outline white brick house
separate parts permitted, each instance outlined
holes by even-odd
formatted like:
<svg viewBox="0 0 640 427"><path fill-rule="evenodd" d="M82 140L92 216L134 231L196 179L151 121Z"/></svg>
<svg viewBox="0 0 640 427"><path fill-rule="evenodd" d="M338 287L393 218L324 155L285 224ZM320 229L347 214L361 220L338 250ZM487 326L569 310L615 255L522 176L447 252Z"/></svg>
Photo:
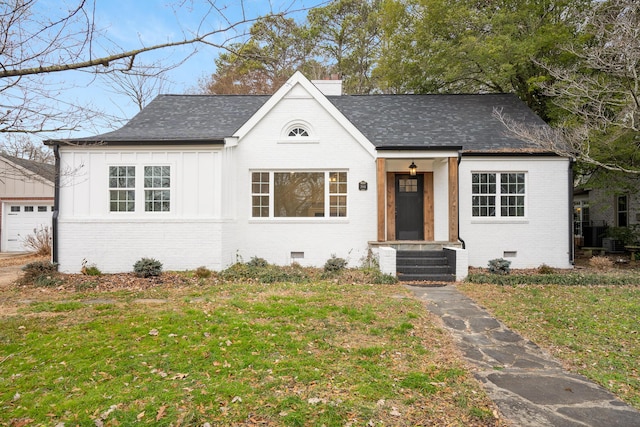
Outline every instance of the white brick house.
<svg viewBox="0 0 640 427"><path fill-rule="evenodd" d="M485 266L490 259L507 257L515 268L547 265L566 268L571 266L570 160L550 154L532 152L522 142L505 135L500 123L492 115L494 108L531 123L543 122L513 95L393 95L340 96L339 81L322 82L323 92L298 72L272 96L161 95L120 130L90 138L48 141L58 155L58 167L79 170L60 186L56 203L54 256L62 271L77 272L85 259L106 272L130 271L140 257L153 257L163 262L165 269L181 270L205 266L218 270L256 255L278 264L322 265L333 253L357 266L368 250L406 245L466 248L470 265Z"/></svg>

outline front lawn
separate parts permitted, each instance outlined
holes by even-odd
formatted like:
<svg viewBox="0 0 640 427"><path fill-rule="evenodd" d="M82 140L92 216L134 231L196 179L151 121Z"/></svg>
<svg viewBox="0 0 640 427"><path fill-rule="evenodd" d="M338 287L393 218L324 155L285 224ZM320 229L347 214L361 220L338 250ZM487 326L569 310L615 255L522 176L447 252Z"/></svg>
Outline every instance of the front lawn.
<svg viewBox="0 0 640 427"><path fill-rule="evenodd" d="M604 273L593 274L572 273L563 275L519 275L514 276L478 275L471 277L476 283L459 284L458 288L488 310L511 328L547 350L563 362L568 369L582 374L606 388L636 408L640 409L640 294L640 277L635 273ZM513 285L477 283L483 278L487 281L494 279L502 283L572 283L572 285L546 284L521 284ZM584 285L580 278L588 278L590 285ZM607 285L597 285L598 281ZM627 283L617 285L611 283Z"/></svg>
<svg viewBox="0 0 640 427"><path fill-rule="evenodd" d="M425 307L400 285L341 284L331 280L292 284L231 283L170 274L157 279L152 286L138 286L126 275L118 289L101 290L104 284L90 281L70 288L7 287L0 293L0 425L166 425L357 426L409 426L420 425L501 426L493 404L463 364L448 335L435 325Z"/></svg>

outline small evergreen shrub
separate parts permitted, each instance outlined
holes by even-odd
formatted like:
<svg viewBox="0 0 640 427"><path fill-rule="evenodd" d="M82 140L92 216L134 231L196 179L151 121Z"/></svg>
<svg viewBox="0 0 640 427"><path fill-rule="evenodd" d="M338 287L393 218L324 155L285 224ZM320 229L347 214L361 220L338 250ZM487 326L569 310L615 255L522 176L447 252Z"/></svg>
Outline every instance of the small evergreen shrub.
<svg viewBox="0 0 640 427"><path fill-rule="evenodd" d="M54 275L40 275L35 278L32 283L36 286L41 287L55 287L63 283L63 280L58 277Z"/></svg>
<svg viewBox="0 0 640 427"><path fill-rule="evenodd" d="M46 277L55 277L57 274L57 264L49 261L34 261L36 262L29 263L22 267L22 271L24 271L24 275L21 280L21 284L35 284L41 286L49 286L52 284L44 284Z"/></svg>
<svg viewBox="0 0 640 427"><path fill-rule="evenodd" d="M194 271L194 275L198 278L205 279L203 278L208 278L211 276L212 272L207 268L203 266L200 267L199 267Z"/></svg>
<svg viewBox="0 0 640 427"><path fill-rule="evenodd" d="M162 272L162 263L156 259L150 258L142 258L134 264L134 272L136 276L146 278L154 276L159 276Z"/></svg>
<svg viewBox="0 0 640 427"><path fill-rule="evenodd" d="M265 259L253 256L251 259L247 264L249 267L254 268L263 268L268 267L269 264Z"/></svg>
<svg viewBox="0 0 640 427"><path fill-rule="evenodd" d="M511 261L506 260L502 258L493 259L488 262L489 271L494 274L501 274L505 275L510 273L510 267Z"/></svg>
<svg viewBox="0 0 640 427"><path fill-rule="evenodd" d="M324 273L336 273L341 271L346 268L347 262L344 258L340 258L333 254L326 262L324 266Z"/></svg>

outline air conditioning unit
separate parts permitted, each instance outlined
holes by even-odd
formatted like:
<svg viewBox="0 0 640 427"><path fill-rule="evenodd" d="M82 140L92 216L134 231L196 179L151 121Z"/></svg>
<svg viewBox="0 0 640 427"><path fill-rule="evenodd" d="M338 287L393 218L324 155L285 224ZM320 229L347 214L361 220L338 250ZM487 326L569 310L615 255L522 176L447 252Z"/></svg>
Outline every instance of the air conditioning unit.
<svg viewBox="0 0 640 427"><path fill-rule="evenodd" d="M606 237L602 239L602 246L605 250L606 252L611 253L620 253L625 251L624 247L624 243L620 241L610 237Z"/></svg>

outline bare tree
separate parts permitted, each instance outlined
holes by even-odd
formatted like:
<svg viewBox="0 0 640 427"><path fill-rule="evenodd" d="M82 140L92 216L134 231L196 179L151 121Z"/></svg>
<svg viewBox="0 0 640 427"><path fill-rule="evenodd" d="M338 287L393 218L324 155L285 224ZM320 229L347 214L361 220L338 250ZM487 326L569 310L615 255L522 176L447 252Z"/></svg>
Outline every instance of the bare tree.
<svg viewBox="0 0 640 427"><path fill-rule="evenodd" d="M183 62L166 67L161 64L157 64L139 66L134 70L127 70L110 73L105 74L106 81L112 92L127 96L141 110L154 98L168 89L170 82L166 75L166 72L178 66Z"/></svg>
<svg viewBox="0 0 640 427"><path fill-rule="evenodd" d="M46 8L37 0L7 0L0 3L0 133L39 133L78 129L82 123L90 122L101 113L93 106L66 104L61 101L60 93L70 86L67 82L53 84L50 76L66 74L73 70L94 73L135 73L139 68L139 58L149 52L187 47L191 50L181 56L184 60L200 46L206 45L225 50L227 43L242 35L243 24L255 21L258 17L248 17L242 0L234 3L242 12L241 18L233 21L226 17L226 6L215 0L202 0L198 4L208 7L195 29L184 28L180 38L149 46L139 41L139 47L132 49L124 49L106 37L106 33L99 28L95 18L97 0L82 0L48 3ZM198 0L176 0L174 7L193 7ZM291 5L298 3L292 0Z"/></svg>
<svg viewBox="0 0 640 427"><path fill-rule="evenodd" d="M34 142L28 135L20 134L6 134L4 140L0 142L0 151L7 155L36 162L54 164L54 158L52 150L48 147L38 142Z"/></svg>
<svg viewBox="0 0 640 427"><path fill-rule="evenodd" d="M584 19L585 25L584 30L592 39L581 48L569 46L565 50L575 58L573 65L562 68L544 65L553 78L553 82L545 87L547 94L553 97L554 103L567 113L563 122L554 128L526 126L500 112L495 113L511 133L541 149L576 158L580 162L608 170L638 175L640 170L640 4L636 0L610 0L594 3L594 7Z"/></svg>

